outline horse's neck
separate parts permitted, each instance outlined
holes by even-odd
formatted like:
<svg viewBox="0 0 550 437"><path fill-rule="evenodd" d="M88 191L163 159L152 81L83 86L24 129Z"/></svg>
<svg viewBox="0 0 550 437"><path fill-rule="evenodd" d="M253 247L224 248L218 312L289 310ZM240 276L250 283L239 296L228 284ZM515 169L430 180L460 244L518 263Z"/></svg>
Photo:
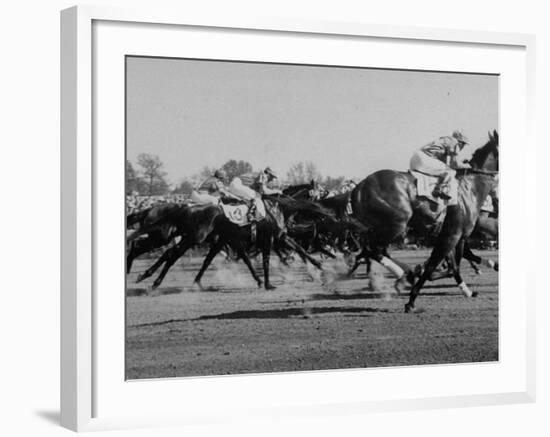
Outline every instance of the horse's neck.
<svg viewBox="0 0 550 437"><path fill-rule="evenodd" d="M471 203L473 200L475 209L479 215L481 207L489 194L494 187L495 183L491 176L480 174L472 174L464 176L459 179L459 199L467 203Z"/></svg>

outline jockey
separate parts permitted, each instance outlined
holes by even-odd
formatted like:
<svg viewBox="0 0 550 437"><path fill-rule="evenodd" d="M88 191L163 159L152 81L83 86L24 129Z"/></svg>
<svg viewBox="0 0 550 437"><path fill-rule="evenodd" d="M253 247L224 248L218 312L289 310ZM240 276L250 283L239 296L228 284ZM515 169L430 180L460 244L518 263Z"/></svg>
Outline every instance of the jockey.
<svg viewBox="0 0 550 437"><path fill-rule="evenodd" d="M433 194L447 200L457 196L456 195L458 185L455 177L456 173L456 169L469 167L460 156L463 148L467 145L469 141L462 131L457 129L452 134L452 136L444 136L424 146L419 150L414 153L410 161L410 169L422 173L433 176L437 176L439 180Z"/></svg>
<svg viewBox="0 0 550 437"><path fill-rule="evenodd" d="M268 184L278 178L270 167L266 167L264 170L258 173L246 173L234 178L229 185L229 191L232 195L249 202L249 217L265 216L265 208L261 196L265 195L280 194L281 190L269 188Z"/></svg>
<svg viewBox="0 0 550 437"><path fill-rule="evenodd" d="M227 190L225 183L227 176L223 169L219 169L212 175L198 185L197 189L192 191L191 196L191 201L202 204L218 204L221 196L233 197Z"/></svg>

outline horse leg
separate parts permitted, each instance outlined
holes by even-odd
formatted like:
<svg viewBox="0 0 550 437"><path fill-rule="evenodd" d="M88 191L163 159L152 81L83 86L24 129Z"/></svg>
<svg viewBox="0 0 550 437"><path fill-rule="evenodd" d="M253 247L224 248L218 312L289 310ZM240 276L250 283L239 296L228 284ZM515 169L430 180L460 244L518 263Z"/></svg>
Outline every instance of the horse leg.
<svg viewBox="0 0 550 437"><path fill-rule="evenodd" d="M368 256L365 257L366 270L366 274L369 279L372 271L372 262L370 257Z"/></svg>
<svg viewBox="0 0 550 437"><path fill-rule="evenodd" d="M471 267L477 275L481 275L482 273L481 269L479 268L478 264L477 264L473 261L472 260L468 260L469 263Z"/></svg>
<svg viewBox="0 0 550 437"><path fill-rule="evenodd" d="M411 281L412 272L411 272L409 267L405 264L397 261L391 258L388 253L386 248L382 248L384 249L379 249L372 252L372 258L374 259L384 266L388 270L397 277L394 285L395 291L399 294L406 289L405 288L407 281Z"/></svg>
<svg viewBox="0 0 550 437"><path fill-rule="evenodd" d="M221 238L213 245L212 245L202 265L200 270L194 279L194 283L198 285L201 290L203 289L201 282L201 279L204 273L207 269L217 254L221 251L225 244L225 242Z"/></svg>
<svg viewBox="0 0 550 437"><path fill-rule="evenodd" d="M438 241L435 246L422 274L416 283L412 287L410 293L409 301L405 306L405 312L408 313L413 310L415 301L422 287L445 257L452 252L460 240L460 237L452 236L447 236Z"/></svg>
<svg viewBox="0 0 550 437"><path fill-rule="evenodd" d="M355 272L361 263L362 258L363 259L367 260L367 276L370 272L370 259L367 254L367 251L364 247L359 254L355 257L355 261L354 264L348 272L347 275L350 276Z"/></svg>
<svg viewBox="0 0 550 437"><path fill-rule="evenodd" d="M453 277L455 272L452 261L451 262L451 257L447 257L448 261L447 268L443 270L440 271L437 269L433 271L429 278L429 281L434 281L445 278Z"/></svg>
<svg viewBox="0 0 550 437"><path fill-rule="evenodd" d="M274 251L280 260L283 264L283 265L288 267L289 266L288 259L288 255L283 254L283 250L279 245L275 245L273 248Z"/></svg>
<svg viewBox="0 0 550 437"><path fill-rule="evenodd" d="M144 272L137 277L136 283L138 283L149 277L153 275L154 273L161 265L172 257L176 255L183 244L183 240L178 244L168 249L161 255L157 261Z"/></svg>
<svg viewBox="0 0 550 437"><path fill-rule="evenodd" d="M277 288L270 283L269 274L269 269L270 255L272 243L272 237L269 237L262 247L262 257L264 276L264 288L267 290L273 290Z"/></svg>
<svg viewBox="0 0 550 437"><path fill-rule="evenodd" d="M464 249L463 254L464 258L471 262L473 262L478 264L482 264L498 272L498 263L491 260L486 260L473 253L467 242L464 245ZM473 263L472 266L473 268Z"/></svg>
<svg viewBox="0 0 550 437"><path fill-rule="evenodd" d="M241 243L237 243L233 245L233 249L237 252L238 256L242 259L248 268L252 275L254 279L257 283L258 287L262 287L262 282L258 275L257 274L251 262L249 257Z"/></svg>
<svg viewBox="0 0 550 437"><path fill-rule="evenodd" d="M143 239L135 240L129 243L129 252L127 256L127 273L130 273L133 262L136 258L145 253L147 253L153 250L169 243L170 238L164 238L160 235L156 235L155 233L151 233L147 238Z"/></svg>
<svg viewBox="0 0 550 437"><path fill-rule="evenodd" d="M152 244L143 244L137 245L141 240L135 240L129 243L129 249L127 257L127 269L126 273L128 274L131 272L131 268L135 259L139 256L150 251L156 247Z"/></svg>
<svg viewBox="0 0 550 437"><path fill-rule="evenodd" d="M133 262L133 261L136 257L135 253L134 242L132 242L128 244L127 252L126 273L126 275L130 273Z"/></svg>
<svg viewBox="0 0 550 437"><path fill-rule="evenodd" d="M320 246L319 245L318 249L321 254L323 254L329 258L334 259L336 259L336 255L335 255L329 251Z"/></svg>
<svg viewBox="0 0 550 437"><path fill-rule="evenodd" d="M463 280L460 273L460 264L463 254L465 243L464 237L459 242L456 247L455 253L449 257L450 259L451 265L454 271L454 277L457 284L459 288L463 293L467 297L476 297L478 293L476 292L472 292L467 285Z"/></svg>
<svg viewBox="0 0 550 437"><path fill-rule="evenodd" d="M287 235L283 235L283 240L292 250L296 251L301 258L306 264L308 260L312 265L313 265L320 270L322 270L322 267L320 263L305 252L305 250L299 245L290 237Z"/></svg>
<svg viewBox="0 0 550 437"><path fill-rule="evenodd" d="M170 257L166 261L161 272L158 276L153 283L152 288L155 289L161 284L168 271L171 267L180 257L184 255L187 250L191 248L193 244L190 242L179 245L177 245L178 249L172 253Z"/></svg>

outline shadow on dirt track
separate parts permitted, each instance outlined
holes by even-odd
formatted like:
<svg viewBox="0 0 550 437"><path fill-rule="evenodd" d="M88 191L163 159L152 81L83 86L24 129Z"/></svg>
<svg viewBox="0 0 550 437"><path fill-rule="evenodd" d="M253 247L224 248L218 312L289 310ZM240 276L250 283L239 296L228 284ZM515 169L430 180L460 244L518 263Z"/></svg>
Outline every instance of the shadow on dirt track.
<svg viewBox="0 0 550 437"><path fill-rule="evenodd" d="M286 268L273 266L273 274L281 278L281 284L274 292L258 289L244 264L228 264L221 259L204 277L205 293L192 284L202 259L196 257L183 265L175 266L159 289L151 290L153 278L136 286L134 273L128 276L126 294L126 378L133 379L276 372L475 362L491 362L499 359L499 306L498 273L488 270L481 276L465 265L464 280L480 295L475 299L464 298L452 278L428 284L420 294L418 311L406 315L403 310L409 290L398 296L393 288L394 279L375 263L373 269L379 280L373 284L362 274L341 281L338 276L308 280L306 267L298 263ZM399 252L399 259L410 264L421 262L429 256L429 251ZM328 272L338 272L341 266L338 261L325 260ZM136 271L145 269L151 260L137 260ZM497 252L481 252L495 261ZM367 285L380 286L377 290L365 289ZM262 263L256 263L259 272Z"/></svg>
<svg viewBox="0 0 550 437"><path fill-rule="evenodd" d="M247 319L284 319L294 317L300 317L307 318L312 315L332 313L360 313L387 313L391 311L387 309L348 307L310 307L308 308L272 309L268 310L245 310L213 315L204 315L196 318L186 319L174 319L137 325L133 325L132 328L159 326L174 323L198 321L211 320L224 320Z"/></svg>

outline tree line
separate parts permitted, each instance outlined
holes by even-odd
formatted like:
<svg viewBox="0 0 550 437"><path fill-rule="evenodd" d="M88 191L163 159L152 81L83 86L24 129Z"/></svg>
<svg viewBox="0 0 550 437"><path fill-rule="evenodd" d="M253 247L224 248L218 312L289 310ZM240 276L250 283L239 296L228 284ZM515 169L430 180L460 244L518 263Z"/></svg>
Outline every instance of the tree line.
<svg viewBox="0 0 550 437"><path fill-rule="evenodd" d="M136 166L126 159L126 195L136 194L146 196L175 194L190 195L192 190L214 173L217 167L204 166L197 174L181 179L176 185L171 185L167 178L167 174L164 170L164 164L157 155L143 153L137 156ZM335 177L322 175L314 163L310 161L292 163L285 175L279 175L281 185L294 185L308 183L313 180L319 183L327 190L337 190L345 180L344 176ZM249 162L242 160L230 159L220 167L226 172L229 181L243 174L253 172L254 168Z"/></svg>

